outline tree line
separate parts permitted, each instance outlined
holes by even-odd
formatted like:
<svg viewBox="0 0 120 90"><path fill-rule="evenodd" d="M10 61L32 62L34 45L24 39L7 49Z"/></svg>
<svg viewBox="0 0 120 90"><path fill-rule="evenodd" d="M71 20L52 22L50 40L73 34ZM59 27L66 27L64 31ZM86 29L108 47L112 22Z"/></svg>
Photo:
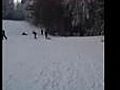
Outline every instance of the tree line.
<svg viewBox="0 0 120 90"><path fill-rule="evenodd" d="M37 26L46 28L48 33L52 35L70 36L78 35L79 36L91 36L100 35L104 35L104 0L33 0L35 2L31 5L29 4L28 3L26 7L30 7L30 10L32 10L31 14L30 12L32 19L31 17L32 24L36 25ZM30 1L32 1L31 0L27 0Z"/></svg>

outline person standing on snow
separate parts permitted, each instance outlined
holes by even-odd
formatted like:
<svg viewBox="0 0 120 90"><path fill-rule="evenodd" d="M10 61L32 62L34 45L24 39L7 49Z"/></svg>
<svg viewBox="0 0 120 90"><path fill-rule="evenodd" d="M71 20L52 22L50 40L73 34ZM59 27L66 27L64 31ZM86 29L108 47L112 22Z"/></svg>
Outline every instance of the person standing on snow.
<svg viewBox="0 0 120 90"><path fill-rule="evenodd" d="M41 35L43 35L43 29L41 29Z"/></svg>
<svg viewBox="0 0 120 90"><path fill-rule="evenodd" d="M45 37L47 40L48 37L48 33L46 29L45 31Z"/></svg>
<svg viewBox="0 0 120 90"><path fill-rule="evenodd" d="M5 33L5 30L2 30L2 41L4 37L7 41L7 37Z"/></svg>
<svg viewBox="0 0 120 90"><path fill-rule="evenodd" d="M34 36L34 39L37 39L37 33L34 31L32 32Z"/></svg>

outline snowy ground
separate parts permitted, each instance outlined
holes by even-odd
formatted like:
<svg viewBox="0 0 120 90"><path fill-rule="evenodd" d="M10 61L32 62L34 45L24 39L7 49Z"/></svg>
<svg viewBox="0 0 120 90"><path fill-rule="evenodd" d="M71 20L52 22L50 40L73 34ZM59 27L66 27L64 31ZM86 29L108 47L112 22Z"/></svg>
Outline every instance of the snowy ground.
<svg viewBox="0 0 120 90"><path fill-rule="evenodd" d="M37 40L33 39L32 33L31 35L32 30L36 30L38 29L34 27L23 21L3 21L3 27L6 31L7 37L8 35L8 40L3 40L3 90L103 90L104 84L104 78L103 74L104 64L104 44L105 43L101 42L101 37L66 37L68 38L62 37L51 37L51 40L47 40L43 38L45 37L39 35L39 37ZM29 35L27 36L23 36L20 34L24 31L27 31Z"/></svg>

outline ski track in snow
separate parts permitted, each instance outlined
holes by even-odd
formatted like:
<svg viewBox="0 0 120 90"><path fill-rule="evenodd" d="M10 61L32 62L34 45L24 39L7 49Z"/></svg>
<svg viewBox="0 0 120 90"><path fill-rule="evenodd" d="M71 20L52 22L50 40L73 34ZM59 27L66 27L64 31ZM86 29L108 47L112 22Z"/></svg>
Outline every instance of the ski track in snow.
<svg viewBox="0 0 120 90"><path fill-rule="evenodd" d="M44 37L39 35L39 36L37 40L34 39L32 34L32 30L36 30L37 31L38 29L28 24L27 22L23 21L8 21L4 20L3 23L3 30L4 28L8 37L8 40L3 40L3 90L103 90L103 84L104 80L103 73L103 54L104 46L103 48L104 43L100 41L101 37L66 37L68 38L62 37L50 37L53 39L49 40L44 39ZM20 34L24 31L28 32L29 36L23 36Z"/></svg>

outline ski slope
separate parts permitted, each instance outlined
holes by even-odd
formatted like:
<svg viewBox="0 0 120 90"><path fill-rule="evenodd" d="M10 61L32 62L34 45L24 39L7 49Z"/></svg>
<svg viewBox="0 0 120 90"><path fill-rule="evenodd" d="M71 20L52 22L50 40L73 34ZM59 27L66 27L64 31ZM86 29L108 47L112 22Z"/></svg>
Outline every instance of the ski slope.
<svg viewBox="0 0 120 90"><path fill-rule="evenodd" d="M62 37L51 37L51 40L46 40L43 36L39 35L37 40L33 39L32 31L35 30L39 33L39 29L31 25L24 21L5 21L4 19L3 24L3 29L5 29L8 40L3 40L3 90L104 90L104 59L104 43L100 41L102 37L94 36L96 37L66 37L68 38ZM28 32L28 36L24 36L20 34L24 31Z"/></svg>

